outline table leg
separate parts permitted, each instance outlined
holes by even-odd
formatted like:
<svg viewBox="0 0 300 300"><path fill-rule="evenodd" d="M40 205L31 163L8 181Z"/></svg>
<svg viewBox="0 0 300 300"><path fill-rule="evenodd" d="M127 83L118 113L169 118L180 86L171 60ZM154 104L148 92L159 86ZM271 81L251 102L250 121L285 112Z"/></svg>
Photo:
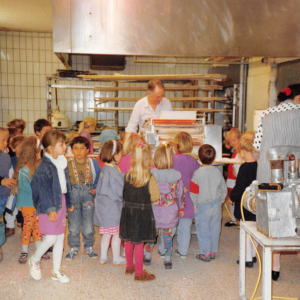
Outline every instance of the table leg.
<svg viewBox="0 0 300 300"><path fill-rule="evenodd" d="M263 279L262 284L262 298L265 300L271 300L272 296L272 281L271 277L272 265L272 252L270 247L264 247L263 252L263 263L262 270L263 274L262 279Z"/></svg>
<svg viewBox="0 0 300 300"><path fill-rule="evenodd" d="M239 251L239 281L240 295L240 299L242 300L246 300L245 289L245 261L246 263L245 250L246 234L245 230L241 227L240 228L240 232Z"/></svg>

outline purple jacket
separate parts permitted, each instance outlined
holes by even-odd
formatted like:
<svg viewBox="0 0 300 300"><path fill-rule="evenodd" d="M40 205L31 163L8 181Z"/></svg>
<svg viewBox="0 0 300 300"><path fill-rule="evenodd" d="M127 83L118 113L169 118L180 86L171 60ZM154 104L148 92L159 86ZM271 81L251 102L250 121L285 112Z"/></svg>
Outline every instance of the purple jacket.
<svg viewBox="0 0 300 300"><path fill-rule="evenodd" d="M184 189L183 184L180 173L172 169L162 169L164 170L153 169L152 173L156 179L161 195L159 201L152 206L156 224L156 228L168 228L177 227L179 219L179 215L178 210L183 209L185 204L183 195Z"/></svg>
<svg viewBox="0 0 300 300"><path fill-rule="evenodd" d="M200 165L197 160L190 155L188 154L175 154L173 155L174 163L173 168L181 173L181 177L184 185L185 191L185 205L184 214L183 218L189 218L193 219L194 217L194 206L189 194L189 190L190 182L192 178L194 173L200 166Z"/></svg>

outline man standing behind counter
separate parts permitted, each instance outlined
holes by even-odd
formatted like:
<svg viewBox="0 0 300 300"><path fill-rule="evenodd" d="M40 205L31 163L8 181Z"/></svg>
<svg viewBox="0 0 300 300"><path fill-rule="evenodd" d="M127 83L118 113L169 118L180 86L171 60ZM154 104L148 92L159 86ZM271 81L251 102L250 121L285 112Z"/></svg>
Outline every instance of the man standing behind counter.
<svg viewBox="0 0 300 300"><path fill-rule="evenodd" d="M137 126L139 124L140 130L144 130L141 127L148 118L159 118L159 111L173 111L172 106L169 100L163 97L164 95L164 86L162 81L158 79L155 79L148 82L147 91L147 96L139 100L135 105L129 121L128 125L125 130L127 132L137 132Z"/></svg>

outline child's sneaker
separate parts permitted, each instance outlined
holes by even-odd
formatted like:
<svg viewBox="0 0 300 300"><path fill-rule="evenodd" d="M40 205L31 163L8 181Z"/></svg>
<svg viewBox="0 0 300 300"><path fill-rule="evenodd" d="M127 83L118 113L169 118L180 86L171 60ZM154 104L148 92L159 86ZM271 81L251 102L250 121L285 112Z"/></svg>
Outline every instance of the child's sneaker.
<svg viewBox="0 0 300 300"><path fill-rule="evenodd" d="M165 253L161 253L158 249L158 254L161 258L165 258Z"/></svg>
<svg viewBox="0 0 300 300"><path fill-rule="evenodd" d="M98 257L98 256L94 251L92 247L85 249L85 251L86 255L87 255L91 258L93 259Z"/></svg>
<svg viewBox="0 0 300 300"><path fill-rule="evenodd" d="M69 252L66 256L66 258L65 256L66 260L71 260L78 254L78 250L77 250L73 248L71 248Z"/></svg>
<svg viewBox="0 0 300 300"><path fill-rule="evenodd" d="M196 258L203 261L208 262L210 261L210 254L198 254L197 253Z"/></svg>
<svg viewBox="0 0 300 300"><path fill-rule="evenodd" d="M33 259L33 256L31 256L30 260L29 258L30 275L36 280L40 280L42 277L41 272L40 261L35 262Z"/></svg>
<svg viewBox="0 0 300 300"><path fill-rule="evenodd" d="M215 259L216 257L216 253L214 252L212 252L209 254L210 258L211 259Z"/></svg>
<svg viewBox="0 0 300 300"><path fill-rule="evenodd" d="M69 283L70 281L69 277L68 276L64 274L64 270L60 269L57 273L54 273L54 271L52 271L52 280L57 281L61 283Z"/></svg>
<svg viewBox="0 0 300 300"><path fill-rule="evenodd" d="M28 253L21 253L20 257L19 258L19 263L22 264L23 264L27 263Z"/></svg>
<svg viewBox="0 0 300 300"><path fill-rule="evenodd" d="M180 258L185 259L186 257L186 255L182 255L177 248L175 251L176 255L180 256Z"/></svg>
<svg viewBox="0 0 300 300"><path fill-rule="evenodd" d="M126 259L120 256L119 260L117 261L113 261L113 266L123 266L127 264L127 263Z"/></svg>

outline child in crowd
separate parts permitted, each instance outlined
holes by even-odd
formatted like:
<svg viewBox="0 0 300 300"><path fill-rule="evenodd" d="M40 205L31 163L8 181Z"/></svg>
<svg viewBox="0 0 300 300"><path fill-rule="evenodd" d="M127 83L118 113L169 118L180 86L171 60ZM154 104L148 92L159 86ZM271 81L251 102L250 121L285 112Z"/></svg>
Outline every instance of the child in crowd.
<svg viewBox="0 0 300 300"><path fill-rule="evenodd" d="M123 205L123 197L124 175L117 166L121 159L123 152L121 143L115 140L111 140L104 143L101 149L100 158L105 164L103 168L97 185L96 196L96 203L94 219L94 224L100 227L99 233L103 235L101 241L101 252L100 265L104 265L111 259L107 257L107 252L112 236L113 265L116 266L126 265L126 259L120 255L120 250L121 240L119 236L121 210Z"/></svg>
<svg viewBox="0 0 300 300"><path fill-rule="evenodd" d="M17 165L14 172L13 179L17 180L18 186L13 188L13 192L16 196L17 193L17 206L21 211L24 219L24 223L21 237L22 251L19 259L19 263L23 264L27 262L28 254L28 246L32 235L35 242L36 249L41 245L42 236L39 231L39 224L36 212L36 210L33 205L31 185L32 177L38 164L37 155L39 148L36 148L36 140L32 138L27 138L22 144L21 150L19 154L18 164ZM50 255L44 254L41 259L50 259Z"/></svg>
<svg viewBox="0 0 300 300"><path fill-rule="evenodd" d="M236 181L235 185L231 192L230 199L235 205L234 215L238 221L242 219L241 210L241 199L244 192L247 187L256 179L257 167L257 163L253 155L256 151L253 145L253 140L242 137L237 147L237 148L242 158L245 162L241 165ZM246 244L246 267L252 268L254 263L256 262L256 252L247 233ZM247 210L243 209L244 216L246 221L256 221L256 216Z"/></svg>
<svg viewBox="0 0 300 300"><path fill-rule="evenodd" d="M8 152L7 152L10 156L11 157L15 156L15 152L11 149L11 143L14 138L18 136L21 136L21 134L20 134L18 129L16 128L8 128L9 134L8 148Z"/></svg>
<svg viewBox="0 0 300 300"><path fill-rule="evenodd" d="M128 172L130 168L131 154L131 152L133 145L139 143L137 142L141 142L146 143L143 137L140 135L134 132L126 132L124 138L122 145L123 143L123 156L118 166L124 174Z"/></svg>
<svg viewBox="0 0 300 300"><path fill-rule="evenodd" d="M24 130L26 126L26 122L22 119L15 119L7 123L7 128L17 128L19 132L19 134L21 134L22 135Z"/></svg>
<svg viewBox="0 0 300 300"><path fill-rule="evenodd" d="M45 235L41 244L38 248L33 256L29 259L30 275L36 280L40 280L42 276L41 273L40 261L45 252L53 245L53 274L52 279L61 283L67 283L71 280L65 275L61 269L61 262L63 250L65 226L66 222L66 207L71 211L74 209L71 193L70 179L68 174L67 161L64 155L66 148L65 142L66 138L64 134L57 130L52 130L45 133L42 140L42 144L45 150L45 154L42 161L35 171L31 184L33 201L34 206L38 215L39 223L39 229L41 234Z"/></svg>
<svg viewBox="0 0 300 300"><path fill-rule="evenodd" d="M232 149L233 153L231 157L232 158L240 158L236 149L237 146L241 137L241 133L239 129L235 128L231 128L231 130L226 133L225 138L225 142L226 146L230 146ZM239 165L229 164L228 167L228 174L226 184L227 184L228 192L228 196L230 199L230 194L232 190L235 185L236 179L236 177L238 173ZM233 219L226 223L225 224L226 227L236 226L235 222L236 220L234 216L234 205L229 205L229 207L230 213Z"/></svg>
<svg viewBox="0 0 300 300"><path fill-rule="evenodd" d="M7 202L5 211L6 211L5 215L6 225L6 231L5 233L6 237L9 237L15 234L15 220L18 213L18 210L16 206L16 197L11 194ZM16 136L10 143L12 151L16 154L13 156L11 156L11 159L12 169L15 170L17 165L18 159L21 153L21 148L22 144L26 137L22 136Z"/></svg>
<svg viewBox="0 0 300 300"><path fill-rule="evenodd" d="M157 202L160 197L160 193L155 178L151 173L153 163L151 146L140 142L133 146L132 153L132 157L129 171L125 175L123 195L124 199L120 223L120 237L125 242L125 250L127 265L124 275L131 275L135 272L134 281L139 282L151 281L155 279L155 275L147 272L147 270L143 270L143 261L144 243L154 243L156 238L155 222L151 202ZM133 249L135 249L135 266L133 263Z"/></svg>
<svg viewBox="0 0 300 300"><path fill-rule="evenodd" d="M95 235L93 218L94 216L95 204L94 200L96 191L97 182L101 171L96 160L93 160L87 157L89 150L89 141L84 137L78 136L71 141L70 146L75 159L68 160L68 168L70 179L74 211L68 211L68 227L69 231L68 238L68 243L70 250L66 257L67 260L71 260L77 255L80 248L80 232L82 232L85 253L91 258L96 258L99 256L93 251L94 240L95 242L94 233Z"/></svg>
<svg viewBox="0 0 300 300"><path fill-rule="evenodd" d="M190 184L190 195L194 205L195 217L200 254L196 254L196 258L203 261L208 262L212 259L215 259L215 256L218 251L219 239L221 228L222 209L221 206L225 199L227 194L227 189L225 181L220 171L216 167L212 166L216 153L215 149L210 145L204 144L199 149L198 154L202 167L196 171Z"/></svg>
<svg viewBox="0 0 300 300"><path fill-rule="evenodd" d="M70 135L67 136L66 143L67 148L66 151L66 155L69 156L74 156L72 152L71 146L70 145L73 139L79 136L80 136L78 132L74 131L68 134Z"/></svg>
<svg viewBox="0 0 300 300"><path fill-rule="evenodd" d="M95 131L97 123L95 119L91 117L87 117L79 124L79 128L78 133L82 136L88 139L90 144L89 150L89 154L94 154L94 150L93 143L91 136L91 132L92 133Z"/></svg>
<svg viewBox="0 0 300 300"><path fill-rule="evenodd" d="M179 220L179 212L181 217L183 217L184 211L184 188L180 172L173 169L173 153L174 155L173 147L168 142L163 145L160 145L156 150L154 156L154 164L156 168L152 170L152 174L154 175L160 191L160 197L158 202L152 203L152 206L156 224L156 228L157 235L160 235L164 242L164 249L160 251L160 255L165 257L164 262L165 269L172 269L172 263L171 259L172 249L172 240L176 230ZM144 265L150 265L151 258L151 254L154 244L152 243L146 244L146 249L144 259Z"/></svg>
<svg viewBox="0 0 300 300"><path fill-rule="evenodd" d="M43 145L42 147L41 142L44 135L44 134L52 129L51 123L45 119L38 119L38 120L34 122L34 131L38 140L37 145L38 148L41 144L41 146L41 149L43 149Z"/></svg>
<svg viewBox="0 0 300 300"><path fill-rule="evenodd" d="M194 218L194 208L193 203L190 197L189 190L190 182L194 173L200 166L196 156L191 153L193 146L193 141L191 136L187 133L183 132L179 132L174 138L174 149L175 153L173 156L174 162L173 169L179 171L184 185L185 204L184 215L183 217L180 216L177 232L178 249L174 252L182 258L186 258L186 257L190 243L191 235L191 230L192 222Z"/></svg>
<svg viewBox="0 0 300 300"><path fill-rule="evenodd" d="M9 138L9 133L7 129L0 127L0 183L1 181L0 190L0 262L3 260L2 246L5 242L5 226L3 220L3 216L7 200L11 192L11 188L17 183L14 179L9 179L9 171L11 167L11 161L10 156L6 153L4 153L7 147L7 142Z"/></svg>

